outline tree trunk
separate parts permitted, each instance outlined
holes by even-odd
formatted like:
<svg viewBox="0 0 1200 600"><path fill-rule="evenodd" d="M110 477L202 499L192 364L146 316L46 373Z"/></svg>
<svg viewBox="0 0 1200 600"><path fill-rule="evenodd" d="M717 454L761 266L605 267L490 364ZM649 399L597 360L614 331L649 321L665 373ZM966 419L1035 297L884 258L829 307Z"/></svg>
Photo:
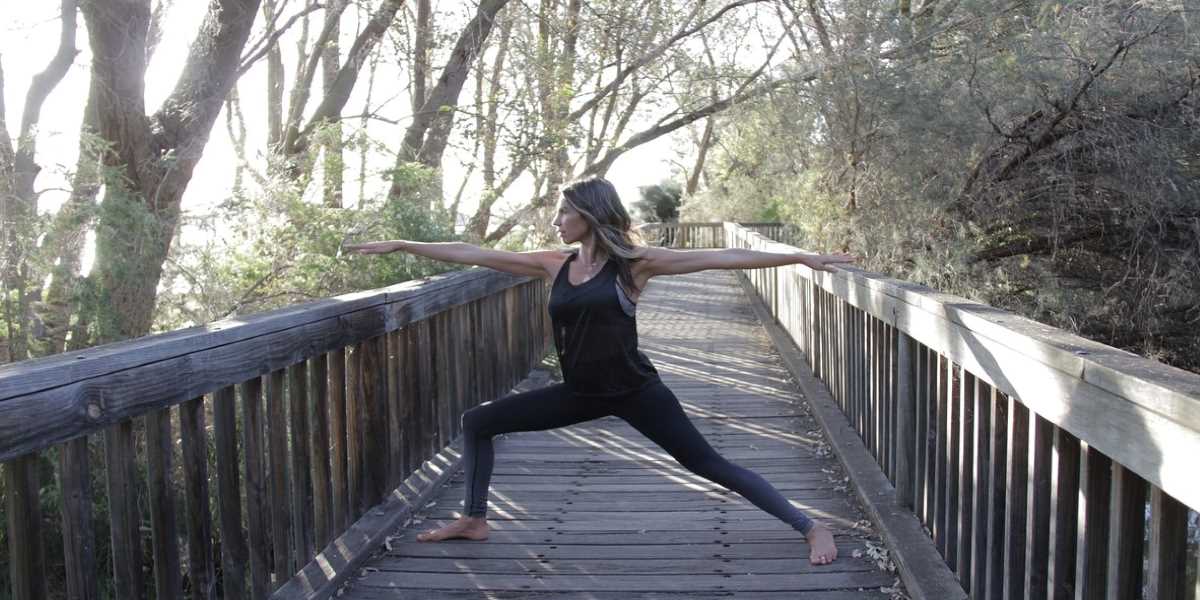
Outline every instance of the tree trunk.
<svg viewBox="0 0 1200 600"><path fill-rule="evenodd" d="M93 78L100 136L110 146L103 158L107 170L97 235L94 311L99 343L144 335L150 331L161 270L176 231L182 195L200 158L217 115L236 78L241 50L247 41L260 0L211 0L176 87L155 116L145 115L143 74L146 62L146 39L151 13L148 0L115 3L89 2L83 5L93 57Z"/></svg>
<svg viewBox="0 0 1200 600"><path fill-rule="evenodd" d="M430 63L431 13L430 0L417 0L416 25L414 36L412 79L412 110L414 115L421 110L427 98L427 88L429 79Z"/></svg>
<svg viewBox="0 0 1200 600"><path fill-rule="evenodd" d="M324 156L323 167L323 192L324 204L328 207L341 208L343 204L343 172L344 168L343 157L342 129L340 121L334 121L329 126L330 128L323 147ZM323 92L326 96L333 92L335 86L340 64L340 51L338 43L340 32L340 11L326 11L326 29L330 31L329 38L321 51Z"/></svg>

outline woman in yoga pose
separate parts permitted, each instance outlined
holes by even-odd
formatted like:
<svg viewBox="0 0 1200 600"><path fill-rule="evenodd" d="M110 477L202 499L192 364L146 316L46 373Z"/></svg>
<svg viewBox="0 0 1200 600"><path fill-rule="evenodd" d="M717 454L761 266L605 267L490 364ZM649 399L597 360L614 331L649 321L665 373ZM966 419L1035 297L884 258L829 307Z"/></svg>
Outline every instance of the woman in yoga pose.
<svg viewBox="0 0 1200 600"><path fill-rule="evenodd" d="M421 542L456 538L486 540L489 531L485 516L489 483L493 468L493 437L501 433L554 429L615 414L662 448L688 470L737 493L807 536L812 564L829 564L838 554L830 530L806 517L760 476L723 458L711 447L688 419L675 396L662 382L648 358L638 350L635 314L637 298L651 277L717 269L748 269L800 263L819 270L830 270L829 265L852 262L852 256L762 252L743 249L677 250L634 245L629 217L611 183L601 178L588 178L564 187L554 224L564 244L579 244L578 250L515 252L482 248L464 243L425 243L399 240L347 245L346 250L368 255L402 251L443 261L484 266L503 271L553 280L549 310L564 383L512 395L468 409L462 416L466 486L465 514L450 525L418 535Z"/></svg>

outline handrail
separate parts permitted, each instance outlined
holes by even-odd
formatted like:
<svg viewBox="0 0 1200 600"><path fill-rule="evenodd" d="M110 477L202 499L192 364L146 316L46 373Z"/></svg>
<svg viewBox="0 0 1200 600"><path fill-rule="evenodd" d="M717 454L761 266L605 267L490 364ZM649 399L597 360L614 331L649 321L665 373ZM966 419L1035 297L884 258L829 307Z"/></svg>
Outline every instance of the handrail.
<svg viewBox="0 0 1200 600"><path fill-rule="evenodd" d="M1200 478L1195 476L1195 457L1200 455L1200 376L1069 334L1002 310L851 267L828 273L792 265L745 272L755 289L822 379L895 488L901 503L912 508L971 597L992 597L1002 590L1026 597L1045 597L1048 590L1082 589L1082 597L1136 597L1143 580L1163 597L1182 598L1188 510L1200 508ZM725 224L730 247L795 250L733 224ZM1148 569L1142 572L1142 538L1150 536ZM1149 530L1144 519L1147 500L1151 504Z"/></svg>
<svg viewBox="0 0 1200 600"><path fill-rule="evenodd" d="M42 530L39 456L57 444L57 474L62 494L63 548L68 596L95 598L100 573L110 569L117 596L135 598L153 584L157 597L177 597L183 592L181 565L187 564L187 587L203 590L221 587L226 598L263 597L280 586L459 434L458 414L470 406L503 395L541 359L547 344L544 280L474 269L386 288L336 297L251 316L0 367L0 453L7 489L12 590L16 599L46 596L46 541ZM112 564L97 565L92 503L103 492L110 511ZM143 522L151 523L150 544L154 552L153 583L142 581ZM90 461L89 437L103 437L104 465ZM183 472L184 505L176 502L172 472ZM92 490L92 469L102 469L105 490ZM186 529L188 559L182 562L176 540ZM217 485L215 508L208 505L210 477ZM219 576L213 542L221 540ZM182 440L182 454L175 455L176 440Z"/></svg>

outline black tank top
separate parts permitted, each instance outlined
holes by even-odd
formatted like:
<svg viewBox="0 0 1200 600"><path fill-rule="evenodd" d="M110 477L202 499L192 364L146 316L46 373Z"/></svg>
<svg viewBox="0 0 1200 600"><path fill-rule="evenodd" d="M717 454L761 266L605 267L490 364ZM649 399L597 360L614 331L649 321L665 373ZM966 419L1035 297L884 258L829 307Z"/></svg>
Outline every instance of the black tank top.
<svg viewBox="0 0 1200 600"><path fill-rule="evenodd" d="M646 356L639 351L635 316L624 309L619 296L616 263L608 260L595 276L579 285L569 283L569 266L578 253L572 253L562 265L551 289L549 307L558 357L565 382L577 396L614 396L637 391L659 381L658 373Z"/></svg>

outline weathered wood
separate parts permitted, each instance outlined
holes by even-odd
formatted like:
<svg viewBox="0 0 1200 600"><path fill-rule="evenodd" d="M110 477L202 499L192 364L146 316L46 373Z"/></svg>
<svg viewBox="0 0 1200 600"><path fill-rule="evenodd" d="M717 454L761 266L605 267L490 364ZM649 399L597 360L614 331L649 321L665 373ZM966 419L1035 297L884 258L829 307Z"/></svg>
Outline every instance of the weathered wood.
<svg viewBox="0 0 1200 600"><path fill-rule="evenodd" d="M1068 334L1005 312L915 285L849 268L832 273L814 272L798 264L779 268L796 270L846 301L877 316L895 319L898 326L1027 406L1056 425L1089 442L1141 476L1189 505L1200 506L1200 479L1191 475L1194 465L1186 458L1200 452L1200 377ZM1155 445L1174 448L1170 453L1142 453L1145 444L1130 443L1122 423L1138 423ZM768 242L754 241L754 249L772 249L778 247ZM1046 390L1062 390L1047 395Z"/></svg>
<svg viewBox="0 0 1200 600"><path fill-rule="evenodd" d="M956 538L955 542L957 560L954 569L965 590L971 589L974 550L972 546L974 532L976 471L975 450L975 411L977 382L974 376L964 371L961 375L956 396L958 407L957 435L959 442L959 450L957 476L958 480Z"/></svg>
<svg viewBox="0 0 1200 600"><path fill-rule="evenodd" d="M1106 586L1108 600L1135 598L1142 593L1142 576L1145 522L1146 492L1146 482L1134 473L1118 465L1112 467L1112 486Z"/></svg>
<svg viewBox="0 0 1200 600"><path fill-rule="evenodd" d="M902 333L898 336L896 370L896 432L895 443L896 469L895 482L898 503L905 508L915 509L916 492L915 488L917 484L915 468L919 463L915 449L917 437L916 425L918 407L916 401L914 351L914 343L908 335Z"/></svg>
<svg viewBox="0 0 1200 600"><path fill-rule="evenodd" d="M119 598L142 598L143 581L141 565L140 515L137 505L137 487L135 457L135 441L132 421L125 421L105 430L106 478L109 507L111 548L114 591Z"/></svg>
<svg viewBox="0 0 1200 600"><path fill-rule="evenodd" d="M386 489L391 490L400 484L407 472L403 468L403 425L400 419L401 411L400 404L401 390L400 377L401 371L399 346L401 332L395 331L384 336L385 352L384 368L386 381L387 446Z"/></svg>
<svg viewBox="0 0 1200 600"><path fill-rule="evenodd" d="M1150 494L1151 517L1148 550L1149 554L1146 575L1146 590L1145 597L1161 600L1184 600L1187 594L1185 580L1179 576L1187 572L1187 507L1156 488L1152 488Z"/></svg>
<svg viewBox="0 0 1200 600"><path fill-rule="evenodd" d="M1023 404L1008 396L1008 450L1006 458L1006 483L1007 489L1005 509L1004 563L1004 596L1008 598L1019 598L1025 582L1026 541L1028 508L1027 500L1029 444L1031 412Z"/></svg>
<svg viewBox="0 0 1200 600"><path fill-rule="evenodd" d="M262 378L256 377L239 385L242 408L242 446L244 463L246 516L250 577L250 596L255 599L265 597L270 590L271 552L269 543L270 517L266 505L268 483L265 470L266 448L263 438L264 427L263 412Z"/></svg>
<svg viewBox="0 0 1200 600"><path fill-rule="evenodd" d="M346 395L346 436L347 470L346 487L348 495L349 509L347 523L354 523L362 514L364 477L366 478L363 447L365 427L363 387L363 356L364 350L362 344L358 344L348 349L346 369L347 382Z"/></svg>
<svg viewBox="0 0 1200 600"><path fill-rule="evenodd" d="M171 422L171 409L167 408L148 414L144 419L147 449L149 501L151 524L151 537L154 566L155 598L175 598L182 592L179 549L177 535L176 500L172 479L174 471L173 466L174 440Z"/></svg>
<svg viewBox="0 0 1200 600"><path fill-rule="evenodd" d="M984 560L974 562L987 565L985 598L1002 598L1006 571L1004 567L1006 535L1005 520L1008 490L1007 484L1009 444L1008 430L1009 414L1009 400L989 385L985 392L988 400L991 428L988 442L990 459L988 479L991 485L988 492L986 528L989 547Z"/></svg>
<svg viewBox="0 0 1200 600"><path fill-rule="evenodd" d="M348 473L348 406L347 399L349 394L347 384L347 354L343 348L330 353L328 365L331 451L331 461L330 483L332 498L332 531L342 531L351 524Z"/></svg>
<svg viewBox="0 0 1200 600"><path fill-rule="evenodd" d="M291 446L290 457L290 513L292 533L292 560L294 566L306 564L316 553L313 527L314 519L311 460L310 405L308 390L307 364L303 361L288 367L288 408Z"/></svg>
<svg viewBox="0 0 1200 600"><path fill-rule="evenodd" d="M272 588L278 588L295 570L290 560L291 537L289 511L287 438L285 400L285 371L279 370L271 373L267 379L267 417L266 421L268 445L269 498L267 509L270 515L272 563Z"/></svg>
<svg viewBox="0 0 1200 600"><path fill-rule="evenodd" d="M330 468L329 389L328 360L327 354L321 354L309 360L310 389L312 400L312 411L311 428L312 436L310 448L312 465L315 548L322 548L331 540L340 529L335 529L333 514Z"/></svg>
<svg viewBox="0 0 1200 600"><path fill-rule="evenodd" d="M974 425L972 432L972 442L975 449L975 455L972 467L973 491L972 495L973 521L970 562L974 567L965 586L970 597L981 600L987 597L989 549L992 543L991 532L992 526L989 514L993 484L991 477L993 458L991 453L992 417L991 389L971 375L972 389L969 393L973 399Z"/></svg>
<svg viewBox="0 0 1200 600"><path fill-rule="evenodd" d="M13 597L20 600L40 600L46 597L46 568L41 526L40 485L38 464L39 458L37 454L32 454L9 461L3 465L7 498L9 569Z"/></svg>
<svg viewBox="0 0 1200 600"><path fill-rule="evenodd" d="M188 543L188 582L193 600L216 599L216 581L208 482L208 449L204 409L204 396L181 404L179 408L182 455L181 467L184 475L185 500Z"/></svg>
<svg viewBox="0 0 1200 600"><path fill-rule="evenodd" d="M528 281L528 279L487 269L473 270L290 307L281 310L195 328L0 367L0 462L99 430L114 423L187 400L293 364L314 353L327 352L388 331Z"/></svg>
<svg viewBox="0 0 1200 600"><path fill-rule="evenodd" d="M916 402L915 419L916 434L915 447L915 515L927 528L931 522L929 515L929 480L931 473L929 466L929 396L929 353L927 348L914 343L916 349L915 398Z"/></svg>
<svg viewBox="0 0 1200 600"><path fill-rule="evenodd" d="M1047 594L1048 575L1050 556L1048 552L1050 546L1052 445L1055 428L1041 417L1031 413L1028 447L1027 493L1026 498L1027 514L1025 570L1024 597L1033 598L1045 598Z"/></svg>
<svg viewBox="0 0 1200 600"><path fill-rule="evenodd" d="M946 431L945 471L946 477L944 503L945 522L944 527L945 549L943 555L952 570L958 571L958 517L956 512L959 508L958 494L959 490L960 459L959 436L960 407L958 386L960 385L958 367L952 361L946 361L944 368L945 388L944 392L945 400L942 406L946 411L941 425Z"/></svg>
<svg viewBox="0 0 1200 600"><path fill-rule="evenodd" d="M1091 600L1106 597L1105 587L1106 583L1105 575L1109 537L1110 500L1112 473L1112 464L1109 458L1085 442L1081 450L1080 471L1082 501L1079 505L1076 549L1075 600Z"/></svg>
<svg viewBox="0 0 1200 600"><path fill-rule="evenodd" d="M1049 540L1052 545L1049 551L1051 558L1048 575L1049 599L1054 600L1069 600L1074 597L1077 530L1080 468L1080 444L1078 439L1062 429L1054 428L1050 509L1050 527Z"/></svg>
<svg viewBox="0 0 1200 600"><path fill-rule="evenodd" d="M241 496L241 485L239 473L237 424L236 389L232 386L220 389L213 397L214 433L215 438L221 549L221 598L233 600L246 598L246 570L250 555L242 525Z"/></svg>
<svg viewBox="0 0 1200 600"><path fill-rule="evenodd" d="M96 578L95 532L92 520L93 489L91 479L89 440L86 436L65 443L60 449L58 474L61 488L62 500L64 563L67 597L73 600L97 600L99 596Z"/></svg>
<svg viewBox="0 0 1200 600"><path fill-rule="evenodd" d="M382 501L387 494L386 484L387 448L386 381L383 337L369 339L357 348L361 353L362 380L360 384L362 391L362 404L360 408L363 421L363 437L361 458L364 462L360 509L363 513Z"/></svg>

